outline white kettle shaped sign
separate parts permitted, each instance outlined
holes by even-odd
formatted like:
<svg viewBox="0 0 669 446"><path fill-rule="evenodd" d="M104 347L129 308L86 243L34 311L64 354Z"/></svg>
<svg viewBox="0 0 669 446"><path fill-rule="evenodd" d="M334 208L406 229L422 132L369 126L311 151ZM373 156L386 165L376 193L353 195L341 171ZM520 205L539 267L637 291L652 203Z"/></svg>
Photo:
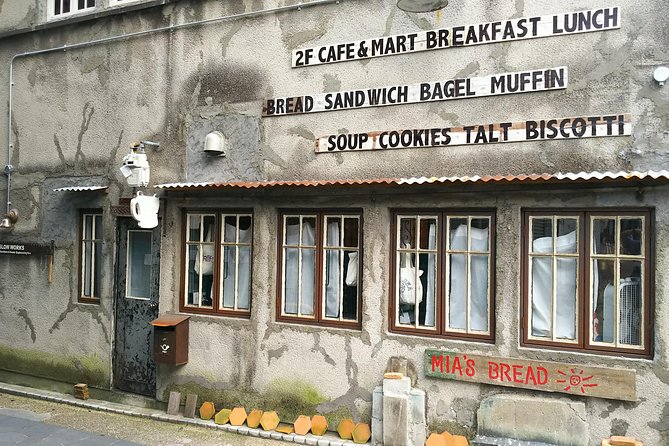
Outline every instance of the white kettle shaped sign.
<svg viewBox="0 0 669 446"><path fill-rule="evenodd" d="M147 229L155 228L158 224L159 198L155 195L152 196L144 195L141 191L137 192L137 196L130 201L130 208L132 216L138 223L139 227Z"/></svg>

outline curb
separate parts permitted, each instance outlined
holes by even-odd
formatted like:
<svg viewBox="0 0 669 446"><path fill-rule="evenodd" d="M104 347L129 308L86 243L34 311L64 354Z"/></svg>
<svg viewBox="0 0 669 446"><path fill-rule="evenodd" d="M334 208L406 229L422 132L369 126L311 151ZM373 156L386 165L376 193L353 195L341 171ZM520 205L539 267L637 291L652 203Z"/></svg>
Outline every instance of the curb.
<svg viewBox="0 0 669 446"><path fill-rule="evenodd" d="M184 424L220 430L241 435L264 438L314 446L358 446L353 441L343 440L327 433L323 436L290 434L264 430L245 426L219 425L210 420L203 420L196 418L186 418L180 415L169 415L156 409L140 408L107 401L90 399L86 400L77 399L70 395L4 383L0 383L0 392L8 394L52 402L101 411L178 424Z"/></svg>

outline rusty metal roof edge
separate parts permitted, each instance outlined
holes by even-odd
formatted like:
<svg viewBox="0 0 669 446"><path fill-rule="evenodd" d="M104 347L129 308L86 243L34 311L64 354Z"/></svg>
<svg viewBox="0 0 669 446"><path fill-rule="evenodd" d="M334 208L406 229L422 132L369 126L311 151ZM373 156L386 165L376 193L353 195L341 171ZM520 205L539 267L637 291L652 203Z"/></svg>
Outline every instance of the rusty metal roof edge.
<svg viewBox="0 0 669 446"><path fill-rule="evenodd" d="M555 182L586 182L620 180L643 180L648 178L656 180L661 179L669 181L669 170L663 170L655 171L649 170L644 172L636 171L600 172L596 171L592 172L564 173L560 172L553 174L544 173L536 174L467 176L391 178L364 179L300 180L284 180L233 182L190 182L157 184L155 188L169 190L211 189L228 188L253 189L277 187L302 187L376 185L415 185L457 183L486 183Z"/></svg>

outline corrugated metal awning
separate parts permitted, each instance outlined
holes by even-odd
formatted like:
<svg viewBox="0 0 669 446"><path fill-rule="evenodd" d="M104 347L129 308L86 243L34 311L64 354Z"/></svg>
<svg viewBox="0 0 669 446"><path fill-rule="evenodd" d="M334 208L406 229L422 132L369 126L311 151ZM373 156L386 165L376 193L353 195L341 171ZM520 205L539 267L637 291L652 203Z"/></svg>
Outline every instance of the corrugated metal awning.
<svg viewBox="0 0 669 446"><path fill-rule="evenodd" d="M108 188L108 186L68 186L70 187L65 187L53 189L54 192L78 192L99 191L106 191Z"/></svg>
<svg viewBox="0 0 669 446"><path fill-rule="evenodd" d="M326 180L287 180L244 182L199 182L158 184L156 188L175 191L186 190L234 189L250 189L300 187L351 186L380 186L405 185L446 184L525 184L560 183L617 183L640 182L669 183L669 171L665 170L660 171L630 172L589 172L569 173L478 176L435 177L360 179Z"/></svg>

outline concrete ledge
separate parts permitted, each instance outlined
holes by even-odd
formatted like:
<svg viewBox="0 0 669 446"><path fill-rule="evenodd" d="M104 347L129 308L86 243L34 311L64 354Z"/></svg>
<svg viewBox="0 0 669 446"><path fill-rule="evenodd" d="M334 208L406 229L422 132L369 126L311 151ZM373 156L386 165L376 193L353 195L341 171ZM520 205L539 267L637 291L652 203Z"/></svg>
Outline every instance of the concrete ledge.
<svg viewBox="0 0 669 446"><path fill-rule="evenodd" d="M0 392L8 394L75 406L89 409L102 411L178 424L187 424L196 426L222 430L241 435L273 439L286 442L324 446L357 446L352 441L344 440L335 435L328 432L323 436L289 434L250 428L246 426L216 425L212 419L207 421L196 418L186 418L180 415L168 415L164 412L156 409L142 408L125 405L118 403L94 399L84 400L77 399L70 395L43 390L39 390L12 384L0 383Z"/></svg>

